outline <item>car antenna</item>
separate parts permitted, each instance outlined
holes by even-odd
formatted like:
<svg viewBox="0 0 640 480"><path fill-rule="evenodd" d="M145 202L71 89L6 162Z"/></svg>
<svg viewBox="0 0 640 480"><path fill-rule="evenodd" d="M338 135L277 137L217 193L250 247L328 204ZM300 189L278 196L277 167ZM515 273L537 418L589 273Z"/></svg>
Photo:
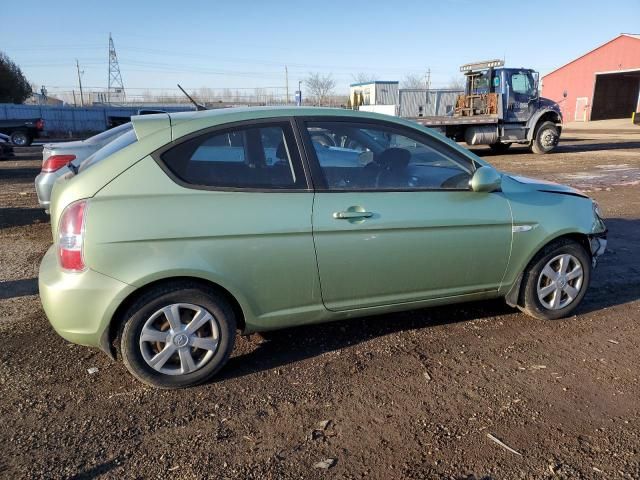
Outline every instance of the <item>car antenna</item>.
<svg viewBox="0 0 640 480"><path fill-rule="evenodd" d="M177 84L178 87L191 102L195 105L197 110L199 111L208 110L206 106L197 103L179 84Z"/></svg>

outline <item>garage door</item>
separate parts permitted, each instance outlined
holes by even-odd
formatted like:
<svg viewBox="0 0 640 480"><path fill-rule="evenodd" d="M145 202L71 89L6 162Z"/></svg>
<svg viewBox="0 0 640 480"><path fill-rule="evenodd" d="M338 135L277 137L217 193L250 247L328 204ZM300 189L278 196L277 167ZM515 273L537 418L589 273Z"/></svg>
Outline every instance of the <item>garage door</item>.
<svg viewBox="0 0 640 480"><path fill-rule="evenodd" d="M640 70L636 71L606 74L596 74L596 79L591 117L591 120L595 120L619 118L630 118L632 114L637 108L640 91Z"/></svg>

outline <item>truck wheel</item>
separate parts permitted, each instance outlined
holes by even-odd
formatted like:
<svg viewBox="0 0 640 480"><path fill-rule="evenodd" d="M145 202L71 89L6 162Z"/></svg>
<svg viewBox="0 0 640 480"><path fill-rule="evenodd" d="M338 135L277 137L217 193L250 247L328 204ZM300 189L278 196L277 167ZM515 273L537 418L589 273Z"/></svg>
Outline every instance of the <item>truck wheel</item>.
<svg viewBox="0 0 640 480"><path fill-rule="evenodd" d="M10 138L12 143L17 146L29 146L32 142L32 140L28 133L23 131L16 131L10 134Z"/></svg>
<svg viewBox="0 0 640 480"><path fill-rule="evenodd" d="M511 145L511 143L496 143L489 145L489 146L492 152L498 154L503 153L507 151Z"/></svg>
<svg viewBox="0 0 640 480"><path fill-rule="evenodd" d="M537 128L531 147L532 152L536 154L545 154L554 150L558 143L559 139L559 134L557 126L552 122L546 121Z"/></svg>

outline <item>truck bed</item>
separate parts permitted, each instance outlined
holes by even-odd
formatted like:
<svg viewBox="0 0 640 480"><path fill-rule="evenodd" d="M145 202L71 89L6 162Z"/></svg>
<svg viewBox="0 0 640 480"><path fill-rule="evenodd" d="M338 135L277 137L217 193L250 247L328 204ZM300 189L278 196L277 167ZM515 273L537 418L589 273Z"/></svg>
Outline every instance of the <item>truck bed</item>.
<svg viewBox="0 0 640 480"><path fill-rule="evenodd" d="M497 124L499 120L498 115L477 115L475 116L464 116L466 117L458 116L440 116L418 117L412 117L408 119L429 127L434 126L463 125L486 124Z"/></svg>

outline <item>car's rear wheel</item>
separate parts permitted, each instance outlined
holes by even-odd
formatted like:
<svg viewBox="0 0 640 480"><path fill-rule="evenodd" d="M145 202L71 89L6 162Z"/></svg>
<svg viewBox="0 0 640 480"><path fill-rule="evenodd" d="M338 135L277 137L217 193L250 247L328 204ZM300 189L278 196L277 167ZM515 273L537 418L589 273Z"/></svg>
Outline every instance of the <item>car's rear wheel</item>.
<svg viewBox="0 0 640 480"><path fill-rule="evenodd" d="M218 372L227 361L235 343L236 326L233 310L223 298L207 290L197 283L188 281L154 287L143 295L125 312L125 321L120 340L121 351L125 366L138 379L152 386L165 389L190 387L205 382Z"/></svg>
<svg viewBox="0 0 640 480"><path fill-rule="evenodd" d="M520 308L529 315L542 319L558 319L568 316L581 302L589 285L591 273L591 259L584 247L579 243L569 239L562 239L548 245L533 259L524 274L522 286L524 306Z"/></svg>
<svg viewBox="0 0 640 480"><path fill-rule="evenodd" d="M10 138L12 143L17 146L29 146L32 142L32 140L28 133L24 131L16 131L10 134Z"/></svg>

